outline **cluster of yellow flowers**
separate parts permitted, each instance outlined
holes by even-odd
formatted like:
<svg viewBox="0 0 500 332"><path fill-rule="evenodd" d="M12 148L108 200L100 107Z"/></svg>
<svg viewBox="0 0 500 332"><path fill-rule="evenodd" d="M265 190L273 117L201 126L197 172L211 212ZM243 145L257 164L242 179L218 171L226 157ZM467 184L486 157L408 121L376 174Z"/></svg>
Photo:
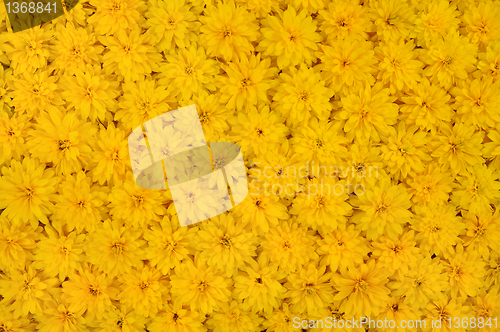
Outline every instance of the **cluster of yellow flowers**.
<svg viewBox="0 0 500 332"><path fill-rule="evenodd" d="M422 331L498 331L500 304L500 1L480 0L84 0L66 14L49 23L14 34L10 30L4 6L0 6L0 331L78 332L83 331L169 332L326 331L330 328L298 327L293 318L316 320L332 317L340 321L363 317L392 320L470 318L470 327L444 324L440 330L428 324ZM195 103L207 140L234 142L241 147L249 175L250 193L234 210L189 227L180 227L169 191L143 189L134 184L126 139L132 130L154 116ZM369 331L416 331L410 328L369 328ZM346 326L335 331L366 331Z"/></svg>

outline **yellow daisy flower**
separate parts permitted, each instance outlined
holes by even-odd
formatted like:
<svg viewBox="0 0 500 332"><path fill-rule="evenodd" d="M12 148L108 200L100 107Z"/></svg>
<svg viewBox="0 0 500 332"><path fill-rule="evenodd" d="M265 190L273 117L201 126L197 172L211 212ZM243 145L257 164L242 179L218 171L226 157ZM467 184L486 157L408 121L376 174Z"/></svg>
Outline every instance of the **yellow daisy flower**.
<svg viewBox="0 0 500 332"><path fill-rule="evenodd" d="M459 29L460 18L457 18L460 14L455 5L445 0L432 0L421 3L422 7L422 10L418 12L414 27L416 34L417 46L424 46L428 47L437 40L442 40L447 33L452 29Z"/></svg>
<svg viewBox="0 0 500 332"><path fill-rule="evenodd" d="M163 302L169 299L168 290L168 280L164 277L160 271L145 265L145 267L133 269L128 273L118 276L121 283L120 289L121 291L117 298L122 304L128 307L133 307L136 314L145 317L155 317L159 311L164 307Z"/></svg>
<svg viewBox="0 0 500 332"><path fill-rule="evenodd" d="M5 70L2 65L0 68L0 111L6 110L10 110L11 96L11 80L13 79L12 70L10 69ZM0 54L1 52L1 46L0 48Z"/></svg>
<svg viewBox="0 0 500 332"><path fill-rule="evenodd" d="M0 209L4 209L1 215L11 220L12 224L16 226L20 226L28 222L30 223L32 228L35 229L39 226L39 221L45 224L49 223L47 216L52 213L56 196L55 191L59 178L55 176L54 170L50 169L46 169L46 165L39 163L37 159L32 159L29 157L25 157L22 162L12 161L10 167L2 167L2 177L0 177Z"/></svg>
<svg viewBox="0 0 500 332"><path fill-rule="evenodd" d="M276 92L273 97L273 102L272 107L280 112L286 120L286 123L292 127L298 127L302 124L307 123L312 117L316 117L322 121L326 121L329 117L332 106L330 100L333 96L334 92L325 86L325 82L321 78L320 73L313 68L308 68L302 64L299 69L292 67L279 75L281 79L276 88Z"/></svg>
<svg viewBox="0 0 500 332"><path fill-rule="evenodd" d="M490 259L485 261L486 265L485 285L484 283L485 289L494 288L500 286L500 254L497 253L497 251L491 251Z"/></svg>
<svg viewBox="0 0 500 332"><path fill-rule="evenodd" d="M68 175L74 172L82 171L80 170L89 163L92 157L89 139L98 131L91 123L80 120L73 112L64 113L58 109L53 109L48 112L44 112L37 118L37 122L30 132L30 139L27 143L32 156L40 159L41 162L53 164L57 173Z"/></svg>
<svg viewBox="0 0 500 332"><path fill-rule="evenodd" d="M279 273L276 265L270 263L268 259L263 256L259 256L258 261L250 261L248 265L239 273L234 277L235 282L233 294L233 298L243 301L243 309L270 314L275 310L278 309L287 289L280 284L279 280L283 279L284 273Z"/></svg>
<svg viewBox="0 0 500 332"><path fill-rule="evenodd" d="M308 262L317 260L318 256L315 250L315 239L314 232L300 225L293 220L290 222L281 222L278 226L271 228L268 233L264 235L264 238L261 243L262 250L262 255L269 258L271 263L279 266L279 270L288 273L297 271Z"/></svg>
<svg viewBox="0 0 500 332"><path fill-rule="evenodd" d="M150 119L176 108L176 101L166 86L161 84L153 78L148 76L143 80L133 82L127 81L122 84L123 94L119 97L118 102L119 109L115 112L114 120L120 121L123 127L127 129L134 129Z"/></svg>
<svg viewBox="0 0 500 332"><path fill-rule="evenodd" d="M317 28L317 23L308 14L306 10L303 10L298 13L293 7L289 7L285 12L279 12L279 18L275 16L269 16L262 21L263 26L262 30L263 38L260 42L256 50L266 55L277 57L277 64L279 69L297 65L302 61L309 67L316 59L315 53L318 49L318 44L322 39L321 35L316 32Z"/></svg>
<svg viewBox="0 0 500 332"><path fill-rule="evenodd" d="M273 313L265 316L265 319L262 324L263 329L264 327L267 331L280 332L296 332L301 331L301 328L295 328L294 325L296 325L293 321L294 318L297 317L297 313L290 310L290 306L286 303L283 303L281 309L273 311Z"/></svg>
<svg viewBox="0 0 500 332"><path fill-rule="evenodd" d="M406 275L398 280L389 282L387 285L392 291L392 296L403 296L406 304L417 309L425 309L430 302L437 300L443 297L445 292L447 292L450 288L448 277L444 272L444 266L437 257L433 259L429 256L420 256L417 260L416 264L411 266Z"/></svg>
<svg viewBox="0 0 500 332"><path fill-rule="evenodd" d="M351 221L357 225L358 229L365 231L368 239L374 240L383 235L387 235L393 237L403 233L403 227L405 223L411 221L412 213L408 210L411 206L410 195L403 184L392 184L390 178L381 178L379 183L371 190L362 195L356 196L352 196L350 201L352 205L358 209L354 214Z"/></svg>
<svg viewBox="0 0 500 332"><path fill-rule="evenodd" d="M220 311L223 304L228 302L231 296L231 292L229 288L233 282L229 279L224 278L223 274L217 273L213 267L208 267L205 262L194 257L196 262L188 261L175 267L175 274L170 275L171 291L174 302L178 301L183 304L189 305L191 311L199 312L202 315L215 313L213 311Z"/></svg>
<svg viewBox="0 0 500 332"><path fill-rule="evenodd" d="M471 296L472 297L477 295L483 284L485 270L484 269L484 263L480 256L476 251L464 251L464 247L460 244L456 246L455 255L446 262L444 262L445 270L448 275L451 288L451 296L455 297L459 294L463 297Z"/></svg>
<svg viewBox="0 0 500 332"><path fill-rule="evenodd" d="M248 11L255 14L257 18L264 18L269 15L271 11L275 11L279 6L278 0L236 0L236 4L242 4L246 7ZM204 0L207 1L211 0Z"/></svg>
<svg viewBox="0 0 500 332"><path fill-rule="evenodd" d="M123 273L131 273L133 267L141 267L143 263L144 253L143 249L145 242L141 237L143 232L124 227L121 223L115 220L111 222L109 219L97 225L95 232L89 234L85 245L85 249L87 256L87 261L92 264L111 278Z"/></svg>
<svg viewBox="0 0 500 332"><path fill-rule="evenodd" d="M7 332L18 332L31 331L35 331L35 326L31 320L27 318L19 317L15 317L12 312L0 311L0 328L3 328Z"/></svg>
<svg viewBox="0 0 500 332"><path fill-rule="evenodd" d="M470 312L470 307L463 304L465 298L450 297L446 295L441 299L432 301L427 307L428 315L432 317L434 321L438 320L442 320L442 327L441 331L445 332L449 332L453 331L458 332L465 332L466 330L464 325L451 325L448 320L452 318L453 322L456 317L460 321L469 316ZM425 332L434 330L437 328L432 328L428 326Z"/></svg>
<svg viewBox="0 0 500 332"><path fill-rule="evenodd" d="M500 301L500 296L497 290L492 289L488 292L481 295L475 298L475 305L472 307L473 315L476 319L476 331L484 331L491 332L495 331L498 327L495 322L490 320L494 319L500 315L500 312L497 305ZM482 318L483 328L480 327L481 317ZM491 322L491 326L489 325Z"/></svg>
<svg viewBox="0 0 500 332"><path fill-rule="evenodd" d="M198 41L198 34L194 32L199 30L201 23L196 21L196 13L193 9L192 5L184 0L175 0L167 1L149 0L146 15L147 21L144 26L147 30L147 34L156 36L156 46L159 51L168 51L172 52L176 47L183 49Z"/></svg>
<svg viewBox="0 0 500 332"><path fill-rule="evenodd" d="M100 332L120 332L124 331L131 332L140 332L144 331L147 320L144 316L137 314L131 306L120 305L118 308L114 308L108 311L104 314L103 319L96 330Z"/></svg>
<svg viewBox="0 0 500 332"><path fill-rule="evenodd" d="M267 93L274 85L274 81L272 78L277 70L276 68L271 68L271 62L270 58L261 60L260 54L256 56L252 55L249 57L243 57L238 61L234 61L221 66L227 75L217 77L217 85L221 93L220 99L222 103L226 104L226 108L235 109L239 111L250 108L252 106L256 106L258 102L267 103L268 99Z"/></svg>
<svg viewBox="0 0 500 332"><path fill-rule="evenodd" d="M439 205L447 204L450 194L455 187L455 186L450 172L441 172L439 164L434 162L426 165L425 170L421 173L413 178L409 178L407 182L410 188L409 192L412 194L412 200L415 205L430 205L434 204Z"/></svg>
<svg viewBox="0 0 500 332"><path fill-rule="evenodd" d="M33 257L32 250L36 248L36 242L39 239L42 228L37 226L35 230L29 225L25 225L17 226L8 221L3 214L0 218L0 270L8 273L13 270L23 270L28 262L32 261Z"/></svg>
<svg viewBox="0 0 500 332"><path fill-rule="evenodd" d="M144 19L143 16L147 8L146 2L142 0L103 0L105 1L90 0L89 4L96 8L95 13L87 19L87 23L94 26L96 34L101 35L112 35L118 32L138 28Z"/></svg>
<svg viewBox="0 0 500 332"><path fill-rule="evenodd" d="M456 101L454 107L457 111L458 118L463 122L471 124L485 130L498 127L500 120L500 97L497 92L500 91L500 81L493 83L492 78L476 79L472 81L459 82L458 86L452 88L450 91L454 96Z"/></svg>
<svg viewBox="0 0 500 332"><path fill-rule="evenodd" d="M498 170L492 167L488 167L483 164L475 164L471 173L458 178L459 185L451 197L452 203L461 209L466 209L473 213L480 213L493 211L491 205L497 205L500 201L500 186Z"/></svg>
<svg viewBox="0 0 500 332"><path fill-rule="evenodd" d="M344 120L343 128L347 136L351 141L355 136L358 140L366 140L371 139L378 143L383 135L385 137L390 135L389 126L396 124L399 106L393 102L398 98L390 96L390 89L384 88L382 83L376 83L372 88L369 84L352 91L346 97L342 97L341 102L342 108L334 113L334 119L339 120Z"/></svg>
<svg viewBox="0 0 500 332"><path fill-rule="evenodd" d="M223 58L227 61L233 61L244 58L250 52L254 52L254 47L251 43L256 41L259 35L259 26L255 21L255 16L247 11L245 7L236 6L233 0L222 3L218 3L218 6L209 5L204 11L204 15L199 18L203 25L200 28L200 42L205 48L209 55Z"/></svg>
<svg viewBox="0 0 500 332"><path fill-rule="evenodd" d="M69 310L69 306L64 296L59 293L56 296L57 300L48 301L42 315L36 316L35 317L38 322L37 327L37 331L44 332L64 332L68 331L83 332L86 330L86 319L79 315L76 315L74 311Z"/></svg>
<svg viewBox="0 0 500 332"><path fill-rule="evenodd" d="M385 271L378 267L375 260L370 260L367 264L364 263L356 268L345 270L335 274L331 277L331 281L334 287L339 293L334 296L334 301L345 300L345 313L347 317L354 317L358 318L367 315L379 315L380 311L389 298L390 290L385 286L388 281Z"/></svg>
<svg viewBox="0 0 500 332"><path fill-rule="evenodd" d="M482 75L490 77L496 82L500 79L500 40L496 40L489 43L487 47L485 52L481 52L477 55L479 60L477 66L477 71L473 74L480 77Z"/></svg>
<svg viewBox="0 0 500 332"><path fill-rule="evenodd" d="M490 166L497 169L500 169L500 131L496 130L490 130L487 136L491 142L484 143L483 153L484 157L490 159Z"/></svg>
<svg viewBox="0 0 500 332"><path fill-rule="evenodd" d="M0 292L3 298L2 301L8 311L13 311L14 317L22 316L27 317L29 313L41 315L45 306L44 302L51 300L50 292L57 282L57 278L43 278L42 272L35 270L31 265L25 269L21 270L13 270L9 275L3 276L0 280Z"/></svg>
<svg viewBox="0 0 500 332"><path fill-rule="evenodd" d="M148 326L148 330L151 332L162 332L166 331L185 332L204 332L207 330L203 325L203 321L205 320L205 316L195 311L185 309L179 302L175 302L173 305L169 303L166 307L166 312L156 316Z"/></svg>
<svg viewBox="0 0 500 332"><path fill-rule="evenodd" d="M319 10L319 17L322 22L320 28L330 44L334 43L338 39L346 39L367 40L367 32L372 30L372 23L370 20L367 7L364 7L359 0L344 1L340 0L335 0L328 3L327 10Z"/></svg>
<svg viewBox="0 0 500 332"><path fill-rule="evenodd" d="M396 41L400 39L405 39L410 35L416 16L412 5L403 0L383 0L379 1L370 1L369 4L371 10L370 13L371 19L375 25L377 34L380 40L389 41L389 40Z"/></svg>
<svg viewBox="0 0 500 332"><path fill-rule="evenodd" d="M354 225L350 225L345 229L339 228L330 232L320 232L322 239L318 241L318 247L317 252L321 257L321 263L328 265L332 272L343 271L349 268L354 268L355 266L363 263L363 259L366 258L370 251L365 238L360 236L360 231L355 231Z"/></svg>
<svg viewBox="0 0 500 332"><path fill-rule="evenodd" d="M215 81L215 77L219 72L219 65L217 61L208 58L203 47L198 47L192 45L188 48L182 49L167 57L167 63L160 67L161 74L158 77L161 84L167 86L173 85L180 93L184 100L188 100L193 97L197 97L200 93L209 91L214 93L216 89Z"/></svg>
<svg viewBox="0 0 500 332"><path fill-rule="evenodd" d="M247 332L260 331L259 327L263 320L261 317L254 313L244 311L241 304L234 300L230 302L224 302L221 307L221 310L215 313L208 319L207 324L214 332Z"/></svg>
<svg viewBox="0 0 500 332"><path fill-rule="evenodd" d="M453 246L463 241L458 237L465 234L466 225L460 217L456 216L455 206L450 205L429 206L415 207L416 215L411 222L411 228L417 232L415 238L422 253L432 253L440 257L448 258L454 255Z"/></svg>
<svg viewBox="0 0 500 332"><path fill-rule="evenodd" d="M64 281L66 277L73 274L82 267L80 263L84 261L83 248L83 242L85 238L85 234L78 234L75 232L71 232L67 235L63 235L64 233L58 232L48 224L43 228L48 237L42 237L38 243L35 251L33 267L42 271L44 275L51 278L58 277L60 282Z"/></svg>
<svg viewBox="0 0 500 332"><path fill-rule="evenodd" d="M83 171L79 171L75 176L68 175L65 179L59 186L53 214L51 218L52 224L58 231L71 231L75 228L79 234L85 229L88 232L93 232L96 225L102 221L107 212L105 205L105 201L108 192L108 188L93 184L90 177L87 177Z"/></svg>
<svg viewBox="0 0 500 332"><path fill-rule="evenodd" d="M246 231L241 224L235 222L232 213L220 215L210 219L209 222L204 222L200 224L200 230L196 232L196 236L194 239L197 252L200 260L206 261L208 266L214 267L219 271L225 271L228 278L234 275L238 269L242 269L248 262L252 261L252 257L256 256L256 239L251 232Z"/></svg>
<svg viewBox="0 0 500 332"><path fill-rule="evenodd" d="M391 320L395 322L395 327L391 328L389 327L385 329L388 332L393 332L400 331L404 332L414 330L418 323L417 322L422 317L422 312L414 309L414 307L404 303L404 297L390 297L385 307L381 311L379 315L376 319L378 320L385 321L385 319ZM407 327L412 325L410 321L414 322L413 328ZM408 326L405 328L397 328L401 326Z"/></svg>
<svg viewBox="0 0 500 332"><path fill-rule="evenodd" d="M348 194L355 193L363 194L366 190L370 190L375 185L378 178L387 175L383 169L383 165L382 158L380 154L380 147L375 146L371 141L356 141L349 146L348 156L345 158L346 160L339 172L339 177L346 180L346 187Z"/></svg>
<svg viewBox="0 0 500 332"><path fill-rule="evenodd" d="M498 251L500 240L500 223L499 212L498 208L493 214L489 213L484 213L477 215L470 213L465 214L464 219L467 226L467 232L464 238L464 247L466 247L468 251L478 252L486 261L490 258L490 253Z"/></svg>
<svg viewBox="0 0 500 332"><path fill-rule="evenodd" d="M374 75L377 69L375 65L377 61L374 55L373 43L367 41L357 40L350 38L344 39L337 39L330 42L329 45L322 44L322 52L317 52L317 57L322 61L317 66L322 72L323 78L331 89L337 92L341 92L344 96L363 88L366 84L373 85L375 81Z"/></svg>
<svg viewBox="0 0 500 332"><path fill-rule="evenodd" d="M472 43L478 43L483 50L492 41L500 39L500 23L497 18L500 16L500 8L499 4L490 0L486 0L484 1L476 2L472 4L466 9L462 18L463 22L465 26L465 30Z"/></svg>
<svg viewBox="0 0 500 332"><path fill-rule="evenodd" d="M85 265L78 273L70 276L69 280L62 283L62 293L69 305L68 310L72 312L77 316L83 316L89 324L103 319L105 312L113 309L113 301L117 299L118 290L115 279L111 278L107 278L104 274L94 271Z"/></svg>
<svg viewBox="0 0 500 332"><path fill-rule="evenodd" d="M107 47L103 57L103 68L107 74L115 73L126 80L140 80L153 71L158 71L158 67L162 57L153 46L154 42L154 36L148 36L141 34L141 30L138 28L125 33L126 30L119 30L116 34L109 36L103 36L99 37L99 41Z"/></svg>
<svg viewBox="0 0 500 332"><path fill-rule="evenodd" d="M68 23L67 25L56 30L55 37L51 51L51 61L50 68L55 68L59 74L65 73L70 75L74 74L76 69L85 70L86 64L98 64L101 55L104 49L102 45L97 45L97 39L90 25L84 28L80 27L75 27L72 23Z"/></svg>

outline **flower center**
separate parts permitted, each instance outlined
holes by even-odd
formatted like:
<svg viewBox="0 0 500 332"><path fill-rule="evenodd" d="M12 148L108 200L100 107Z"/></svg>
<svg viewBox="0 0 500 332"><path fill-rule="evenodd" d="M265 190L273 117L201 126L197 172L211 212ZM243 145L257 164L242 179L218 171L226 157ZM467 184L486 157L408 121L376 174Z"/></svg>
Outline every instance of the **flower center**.
<svg viewBox="0 0 500 332"><path fill-rule="evenodd" d="M174 313L173 318L174 322L175 320L176 322L179 317L177 313Z"/></svg>
<svg viewBox="0 0 500 332"><path fill-rule="evenodd" d="M143 290L145 290L149 288L149 283L143 281L143 282L140 283L139 287Z"/></svg>
<svg viewBox="0 0 500 332"><path fill-rule="evenodd" d="M241 82L241 86L244 88L250 85L251 84L251 80L249 79L243 79Z"/></svg>
<svg viewBox="0 0 500 332"><path fill-rule="evenodd" d="M368 289L369 285L369 283L362 279L358 279L355 288L362 291L366 291Z"/></svg>
<svg viewBox="0 0 500 332"><path fill-rule="evenodd" d="M118 242L113 244L111 249L112 249L113 252L117 254L121 254L123 251L124 247L123 243L120 243Z"/></svg>
<svg viewBox="0 0 500 332"><path fill-rule="evenodd" d="M203 124L204 123L208 122L209 118L209 116L206 112L202 112L200 115L200 120Z"/></svg>
<svg viewBox="0 0 500 332"><path fill-rule="evenodd" d="M207 284L203 281L201 281L198 286L198 289L202 292L204 291L207 286Z"/></svg>
<svg viewBox="0 0 500 332"><path fill-rule="evenodd" d="M69 252L68 248L66 247L61 247L60 249L60 253L63 255L67 255Z"/></svg>
<svg viewBox="0 0 500 332"><path fill-rule="evenodd" d="M100 294L100 292L99 288L92 285L90 285L89 290L90 294L94 296L96 296Z"/></svg>
<svg viewBox="0 0 500 332"><path fill-rule="evenodd" d="M58 142L59 146L59 150L63 151L69 148L70 146L70 141L67 139L63 140L59 140Z"/></svg>
<svg viewBox="0 0 500 332"><path fill-rule="evenodd" d="M144 200L143 196L139 195L136 195L132 196L134 200L133 202L135 206L135 207L139 207L140 206L143 204Z"/></svg>
<svg viewBox="0 0 500 332"><path fill-rule="evenodd" d="M231 29L227 27L225 28L224 28L223 32L223 36L226 37L230 37L232 34Z"/></svg>
<svg viewBox="0 0 500 332"><path fill-rule="evenodd" d="M391 306L392 311L395 312L399 310L397 309L399 309L397 304L395 304Z"/></svg>
<svg viewBox="0 0 500 332"><path fill-rule="evenodd" d="M256 282L260 284L262 284L262 280L259 276L259 278L256 278Z"/></svg>
<svg viewBox="0 0 500 332"><path fill-rule="evenodd" d="M307 101L308 97L308 93L306 92L302 92L299 96L299 100L303 102Z"/></svg>
<svg viewBox="0 0 500 332"><path fill-rule="evenodd" d="M256 132L259 137L263 134L263 133L262 129L256 129Z"/></svg>
<svg viewBox="0 0 500 332"><path fill-rule="evenodd" d="M223 235L225 236L221 239L220 243L224 245L226 248L230 248L232 244L230 239L227 235Z"/></svg>
<svg viewBox="0 0 500 332"><path fill-rule="evenodd" d="M399 246L395 246L392 248L392 252L393 250L396 254L397 253L401 250L401 247Z"/></svg>
<svg viewBox="0 0 500 332"><path fill-rule="evenodd" d="M186 66L185 72L187 75L191 75L194 71L194 70L192 66L188 66L187 68Z"/></svg>
<svg viewBox="0 0 500 332"><path fill-rule="evenodd" d="M449 56L448 56L443 60L443 64L448 65L450 65L452 61L452 58Z"/></svg>
<svg viewBox="0 0 500 332"><path fill-rule="evenodd" d="M315 142L315 144L317 148L321 148L323 145L323 143L321 139L316 139Z"/></svg>

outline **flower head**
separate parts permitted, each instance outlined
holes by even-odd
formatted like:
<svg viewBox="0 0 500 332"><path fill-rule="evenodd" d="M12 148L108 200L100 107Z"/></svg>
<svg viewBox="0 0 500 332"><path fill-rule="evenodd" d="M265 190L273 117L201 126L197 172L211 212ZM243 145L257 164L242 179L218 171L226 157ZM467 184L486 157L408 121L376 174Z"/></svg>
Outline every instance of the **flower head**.
<svg viewBox="0 0 500 332"><path fill-rule="evenodd" d="M323 33L327 36L329 42L331 43L338 39L358 39L365 40L367 36L367 32L371 30L372 26L372 22L370 20L367 8L360 4L359 0L349 1L334 0L328 3L328 8L319 11L319 16L322 21L320 28Z"/></svg>
<svg viewBox="0 0 500 332"><path fill-rule="evenodd" d="M28 120L27 115L15 115L11 117L5 111L0 114L0 165L6 164L7 165L13 160L20 161L21 157L26 153L26 147L25 143L28 137L27 132L31 128L31 124Z"/></svg>
<svg viewBox="0 0 500 332"><path fill-rule="evenodd" d="M112 35L122 30L128 30L137 28L143 19L143 15L146 9L147 9L146 2L142 0L103 0L105 1L90 0L90 4L97 8L96 9L95 13L87 19L87 22L95 27L95 30L98 35Z"/></svg>

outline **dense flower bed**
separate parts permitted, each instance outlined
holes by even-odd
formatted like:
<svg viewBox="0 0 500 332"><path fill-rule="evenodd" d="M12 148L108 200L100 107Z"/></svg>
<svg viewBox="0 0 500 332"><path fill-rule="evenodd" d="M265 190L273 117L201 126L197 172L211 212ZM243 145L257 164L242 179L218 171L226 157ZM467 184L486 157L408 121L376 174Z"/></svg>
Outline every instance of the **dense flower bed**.
<svg viewBox="0 0 500 332"><path fill-rule="evenodd" d="M444 323L442 331L496 331L495 324L480 329L479 321L500 316L500 130L500 2L485 0L365 0L192 0L82 0L71 12L43 26L12 34L7 26L5 8L0 5L0 210L0 331L127 331L174 332L203 331L295 331L293 318L316 320L331 317L341 320L363 317L400 320L469 317L470 327L450 328ZM127 141L130 131L158 114L196 103L207 141L232 141L241 147L249 175L250 195L232 211L188 227L179 226L170 192L138 188L132 176ZM337 331L365 331L346 328Z"/></svg>

